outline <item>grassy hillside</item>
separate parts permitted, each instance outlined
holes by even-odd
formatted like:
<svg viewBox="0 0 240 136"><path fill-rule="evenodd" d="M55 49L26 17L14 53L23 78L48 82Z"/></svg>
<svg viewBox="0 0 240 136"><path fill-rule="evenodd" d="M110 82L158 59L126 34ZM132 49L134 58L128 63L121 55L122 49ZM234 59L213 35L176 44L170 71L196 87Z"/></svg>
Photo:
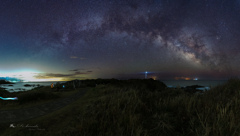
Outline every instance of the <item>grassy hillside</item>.
<svg viewBox="0 0 240 136"><path fill-rule="evenodd" d="M0 96L4 98L6 98L10 97L11 98L16 97L19 99L17 100L4 100L0 99L0 110L12 109L16 109L28 107L37 105L38 104L42 104L48 102L55 101L64 97L67 97L77 92L77 90L71 89L73 90L66 89L63 91L56 91L56 89L51 89L49 86L45 87L41 86L29 91L23 91L15 92L11 93L5 90L0 88Z"/></svg>
<svg viewBox="0 0 240 136"><path fill-rule="evenodd" d="M72 104L52 113L28 121L16 123L17 124L24 124L37 125L38 129L29 130L29 128L24 127L10 128L8 124L1 124L0 129L1 135L9 136L14 135L36 136L47 135L72 136L80 135L93 136L102 136L111 135L118 136L122 135L145 136L154 136L177 135L190 136L194 135L198 136L207 135L214 135L218 136L235 135L239 134L240 130L240 79L231 79L225 84L214 88L202 94L189 93L180 89L169 89L161 82L150 80L141 80L117 81L104 83L100 83L95 87L91 87L84 96Z"/></svg>

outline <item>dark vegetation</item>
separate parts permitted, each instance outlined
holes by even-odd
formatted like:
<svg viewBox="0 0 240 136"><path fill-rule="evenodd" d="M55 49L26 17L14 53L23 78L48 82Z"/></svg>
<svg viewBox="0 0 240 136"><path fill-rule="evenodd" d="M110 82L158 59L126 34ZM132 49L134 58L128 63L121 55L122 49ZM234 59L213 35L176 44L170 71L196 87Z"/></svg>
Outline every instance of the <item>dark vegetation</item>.
<svg viewBox="0 0 240 136"><path fill-rule="evenodd" d="M40 135L47 135L74 136L78 135L97 136L114 135L118 136L122 135L145 136L158 136L175 135L190 136L194 135L199 136L205 135L208 136L213 135L217 136L236 135L240 133L240 79L231 79L226 84L215 87L208 91L201 94L190 92L180 88L176 89L168 88L161 82L150 79L148 80L132 80L120 81L113 79L108 80L98 79L96 80L89 80L81 81L81 85L78 87L94 86L86 94L83 98L61 110L48 116L41 117L24 123L37 124L40 126L45 126L45 131L39 131L35 132L24 129L16 129L14 133L6 127L1 129L1 130L6 132L2 134L9 134ZM190 88L194 89L195 85Z"/></svg>

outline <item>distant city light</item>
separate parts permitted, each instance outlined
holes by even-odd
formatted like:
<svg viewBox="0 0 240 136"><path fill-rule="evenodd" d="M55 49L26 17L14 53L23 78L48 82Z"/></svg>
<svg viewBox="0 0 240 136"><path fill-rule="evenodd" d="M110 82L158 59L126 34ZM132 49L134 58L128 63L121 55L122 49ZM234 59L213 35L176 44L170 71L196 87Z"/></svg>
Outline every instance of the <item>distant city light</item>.
<svg viewBox="0 0 240 136"><path fill-rule="evenodd" d="M151 76L150 78L154 79L152 80L157 80L157 76Z"/></svg>
<svg viewBox="0 0 240 136"><path fill-rule="evenodd" d="M52 82L51 87L52 88L54 88L54 84Z"/></svg>
<svg viewBox="0 0 240 136"><path fill-rule="evenodd" d="M173 79L178 80L198 80L198 78L185 77L176 77Z"/></svg>
<svg viewBox="0 0 240 136"><path fill-rule="evenodd" d="M41 72L36 70L26 69L21 69L19 70L5 71L1 71L0 69L0 80L5 80L11 82L36 82L53 81L61 81L62 79L63 78L55 77L44 77L43 75L43 78L40 76L45 74Z"/></svg>
<svg viewBox="0 0 240 136"><path fill-rule="evenodd" d="M34 77L41 72L38 71L29 69L18 69L20 70L4 71L0 71L0 77L4 77L7 79L4 79L11 82L20 81L20 79L26 81L31 81L38 80ZM16 80L17 79L19 80Z"/></svg>

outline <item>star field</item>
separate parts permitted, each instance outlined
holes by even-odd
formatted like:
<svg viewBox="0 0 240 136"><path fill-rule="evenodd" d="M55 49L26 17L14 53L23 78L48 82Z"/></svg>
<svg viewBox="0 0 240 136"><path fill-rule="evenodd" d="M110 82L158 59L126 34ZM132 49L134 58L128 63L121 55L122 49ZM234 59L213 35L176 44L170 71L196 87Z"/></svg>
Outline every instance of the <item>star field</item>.
<svg viewBox="0 0 240 136"><path fill-rule="evenodd" d="M173 79L176 77L186 77L204 79L225 79L234 76L239 76L240 40L240 4L239 0L130 0L105 0L101 1L93 0L40 0L36 1L28 0L5 0L0 7L0 60L1 64L0 71L0 77L5 76L13 76L21 79L19 71L27 72L31 78L25 80L64 80L94 78L145 78L141 72L148 71L152 71L152 75L158 79Z"/></svg>

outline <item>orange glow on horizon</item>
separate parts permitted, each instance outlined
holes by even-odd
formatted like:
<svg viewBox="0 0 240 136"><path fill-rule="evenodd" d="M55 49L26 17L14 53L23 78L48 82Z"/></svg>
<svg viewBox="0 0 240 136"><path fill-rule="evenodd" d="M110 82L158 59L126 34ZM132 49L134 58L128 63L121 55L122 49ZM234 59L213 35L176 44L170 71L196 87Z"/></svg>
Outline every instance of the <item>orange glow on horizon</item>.
<svg viewBox="0 0 240 136"><path fill-rule="evenodd" d="M151 76L150 78L154 79L152 80L157 80L157 76Z"/></svg>
<svg viewBox="0 0 240 136"><path fill-rule="evenodd" d="M194 80L196 78L186 77L176 77L173 79L178 80Z"/></svg>

